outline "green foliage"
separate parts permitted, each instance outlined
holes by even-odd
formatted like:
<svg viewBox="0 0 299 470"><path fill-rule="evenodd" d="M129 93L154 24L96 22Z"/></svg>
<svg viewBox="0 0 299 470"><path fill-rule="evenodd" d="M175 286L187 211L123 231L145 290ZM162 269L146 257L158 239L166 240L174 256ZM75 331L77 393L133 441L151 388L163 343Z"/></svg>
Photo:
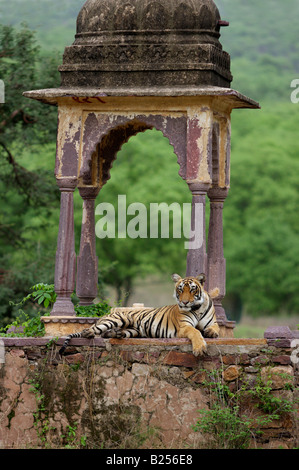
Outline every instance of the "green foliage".
<svg viewBox="0 0 299 470"><path fill-rule="evenodd" d="M42 337L45 335L45 331L44 324L41 322L39 314L30 317L30 316L21 310L19 310L19 314L17 318L10 324L5 327L0 329L0 336L5 337ZM10 328L11 332L7 332Z"/></svg>
<svg viewBox="0 0 299 470"><path fill-rule="evenodd" d="M222 378L222 369L207 373L208 377L204 384L205 388L210 391L211 402L209 410L200 410L198 422L192 427L194 431L203 433L207 439L209 448L226 449L246 449L249 447L251 440L256 438L262 434L262 428L279 419L286 414L292 413L295 410L294 403L287 399L273 394L272 381L269 377L266 383L262 380L260 370L257 375L255 385L250 384L246 381L245 377L241 377L239 385L235 392L231 391L228 385ZM256 406L263 414L254 416L248 408L248 404Z"/></svg>
<svg viewBox="0 0 299 470"><path fill-rule="evenodd" d="M26 19L30 28L37 31L38 39L44 50L51 51L56 48L62 53L64 45L72 44L76 27L76 18L83 4L82 0L49 0L28 0L25 2L21 0L13 0L8 3L4 0L0 0L0 9L1 21L5 24L10 24L17 27L22 20Z"/></svg>
<svg viewBox="0 0 299 470"><path fill-rule="evenodd" d="M299 145L296 137L297 117L296 107L290 104L276 106L274 110L269 106L253 115L250 111L244 120L233 118L233 137L231 179L231 189L224 208L224 235L225 255L227 259L227 291L240 296L249 314L274 314L280 312L299 312L299 298L296 293L297 289L299 248L298 244L299 226L297 214L299 199L299 166L298 161Z"/></svg>
<svg viewBox="0 0 299 470"><path fill-rule="evenodd" d="M215 439L215 448L222 449L245 449L249 447L251 436L251 427L252 423L250 419L240 418L238 413L239 411L238 407L231 408L227 408L215 403L210 410L202 410L199 412L200 416L200 420L193 429L198 432L211 436L211 439Z"/></svg>
<svg viewBox="0 0 299 470"><path fill-rule="evenodd" d="M75 306L75 311L77 316L84 317L100 317L106 315L110 313L111 307L107 301L105 300L101 300L103 301L87 306L78 306L80 305Z"/></svg>
<svg viewBox="0 0 299 470"><path fill-rule="evenodd" d="M16 305L23 306L28 300L32 299L38 303L38 305L42 305L46 308L53 305L56 300L57 295L56 295L53 284L50 285L42 283L40 283L35 285L30 289L34 292L29 293L25 298L24 296L23 300L18 304L13 304L15 303L11 302L12 305Z"/></svg>
<svg viewBox="0 0 299 470"><path fill-rule="evenodd" d="M0 75L5 84L5 103L0 105L0 139L1 145L10 148L13 143L18 149L30 146L35 143L47 143L55 137L57 111L51 107L47 107L36 101L27 99L22 95L24 91L39 88L57 86L59 78L57 71L57 57L54 52L45 57L40 56L40 48L37 44L34 32L24 24L20 29L15 29L10 26L0 25ZM20 179L25 175L21 174Z"/></svg>
<svg viewBox="0 0 299 470"><path fill-rule="evenodd" d="M73 426L69 425L66 426L66 430L65 434L61 435L61 438L64 440L65 444L65 448L68 449L85 448L87 444L87 437L86 435L80 436L80 440L77 435L78 434L77 430L78 424L76 421Z"/></svg>
<svg viewBox="0 0 299 470"><path fill-rule="evenodd" d="M257 402L257 407L265 413L271 415L274 419L278 419L286 413L290 413L294 411L294 404L287 399L280 396L276 396L271 393L272 389L273 381L271 377L270 370L267 380L262 380L260 374L258 377L256 383L254 387L248 390L248 395L252 397L253 400ZM292 380L291 376L285 377L285 378L290 380L290 384L286 383L284 387L285 390L292 389L293 385L291 384Z"/></svg>
<svg viewBox="0 0 299 470"><path fill-rule="evenodd" d="M37 102L23 98L22 93L33 88L53 86L57 79L56 62L54 54L41 61L39 46L37 46L34 33L23 25L18 31L10 26L0 25L0 76L5 84L5 103L0 106L0 189L2 210L0 217L0 255L1 273L4 277L0 286L0 316L9 319L15 317L16 311L6 299L25 294L24 286L36 282L35 274L37 278L50 277L48 269L53 260L49 261L52 248L54 253L56 242L51 248L50 227L53 220L53 206L59 203L59 192L56 186L52 168L45 166L44 160L40 158L40 152L45 160L47 155L46 147L49 140L55 141L56 131L56 110L51 107L46 107ZM27 152L29 165L23 159ZM44 233L43 240L39 236L40 231ZM34 154L36 157L34 166L32 163ZM48 237L44 236L47 229Z"/></svg>
<svg viewBox="0 0 299 470"><path fill-rule="evenodd" d="M0 336L11 337L35 337L44 336L45 332L44 325L40 318L40 314L49 315L47 309L52 308L57 296L54 290L54 285L39 283L31 288L32 292L27 295L18 303L10 302L11 305L18 307L23 307L29 301L31 301L39 307L43 307L45 311L36 313L33 316L26 313L20 309L18 311L18 315L13 322L0 329ZM78 304L74 307L77 316L84 317L100 317L110 313L111 307L105 299L99 302L88 306L81 306ZM72 297L76 297L75 292ZM12 330L9 333L8 330Z"/></svg>
<svg viewBox="0 0 299 470"><path fill-rule="evenodd" d="M230 53L232 61L232 71L234 78L232 87L263 103L266 102L289 101L291 80L299 74L299 48L297 26L294 18L298 17L299 7L297 0L287 0L283 3L279 0L267 0L262 2L258 0L245 1L235 0L217 0L216 4L220 10L222 18L230 22L229 28L221 28L221 41L225 50Z"/></svg>

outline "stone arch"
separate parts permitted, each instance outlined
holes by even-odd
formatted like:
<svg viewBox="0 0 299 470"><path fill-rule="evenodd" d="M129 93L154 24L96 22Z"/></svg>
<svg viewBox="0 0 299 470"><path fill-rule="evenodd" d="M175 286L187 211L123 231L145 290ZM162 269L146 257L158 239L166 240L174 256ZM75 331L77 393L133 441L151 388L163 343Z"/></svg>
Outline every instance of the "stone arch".
<svg viewBox="0 0 299 470"><path fill-rule="evenodd" d="M154 115L143 115L129 116L119 115L111 116L107 115L92 113L85 121L83 136L81 167L79 171L79 186L91 185L101 187L110 179L110 171L120 149L131 137L147 130L155 129L162 132L172 146L177 157L177 160L180 167L179 173L182 178L186 180L186 146L187 124L185 115L170 116Z"/></svg>

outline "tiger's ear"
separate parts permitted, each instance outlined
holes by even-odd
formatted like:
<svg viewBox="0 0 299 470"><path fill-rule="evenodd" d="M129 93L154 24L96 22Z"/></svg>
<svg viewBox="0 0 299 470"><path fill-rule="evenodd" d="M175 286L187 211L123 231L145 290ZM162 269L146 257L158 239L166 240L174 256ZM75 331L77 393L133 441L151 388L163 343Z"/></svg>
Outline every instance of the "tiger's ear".
<svg viewBox="0 0 299 470"><path fill-rule="evenodd" d="M196 278L200 283L202 285L205 283L206 279L206 277L204 273L201 273L201 274L196 277Z"/></svg>
<svg viewBox="0 0 299 470"><path fill-rule="evenodd" d="M171 276L173 281L176 283L180 281L182 279L181 276L178 275L178 274L174 274Z"/></svg>

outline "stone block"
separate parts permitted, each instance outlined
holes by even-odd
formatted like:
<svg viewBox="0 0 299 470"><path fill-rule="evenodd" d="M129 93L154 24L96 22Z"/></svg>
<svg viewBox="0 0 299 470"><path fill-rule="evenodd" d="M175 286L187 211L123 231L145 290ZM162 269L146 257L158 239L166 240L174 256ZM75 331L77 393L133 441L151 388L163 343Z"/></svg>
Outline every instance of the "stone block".
<svg viewBox="0 0 299 470"><path fill-rule="evenodd" d="M53 337L57 337L66 336L70 334L80 332L85 329L91 327L99 319L92 317L87 317L65 316L56 316L53 315L49 316L41 317L41 321L44 323L45 329L45 336Z"/></svg>
<svg viewBox="0 0 299 470"><path fill-rule="evenodd" d="M248 354L240 354L238 358L238 363L244 365L249 365L250 363L250 358Z"/></svg>
<svg viewBox="0 0 299 470"><path fill-rule="evenodd" d="M207 372L205 371L201 371L192 377L192 381L195 383L200 384L204 383L207 379Z"/></svg>
<svg viewBox="0 0 299 470"><path fill-rule="evenodd" d="M132 374L138 376L146 376L150 374L150 368L148 365L144 364L134 363L132 367Z"/></svg>
<svg viewBox="0 0 299 470"><path fill-rule="evenodd" d="M264 338L267 339L275 339L290 338L294 338L293 333L288 326L272 326L267 329L264 334Z"/></svg>
<svg viewBox="0 0 299 470"><path fill-rule="evenodd" d="M253 366L261 364L262 365L268 364L269 362L269 357L265 355L261 355L256 357L250 360L250 364Z"/></svg>
<svg viewBox="0 0 299 470"><path fill-rule="evenodd" d="M25 354L24 350L16 349L10 351L10 355L14 357L25 358Z"/></svg>
<svg viewBox="0 0 299 470"><path fill-rule="evenodd" d="M136 362L134 361L140 362L144 359L145 353L140 351L135 351L123 350L121 351L120 352L120 357L126 362Z"/></svg>
<svg viewBox="0 0 299 470"><path fill-rule="evenodd" d="M233 355L224 355L222 358L222 360L223 364L228 365L232 365L237 363L237 357Z"/></svg>
<svg viewBox="0 0 299 470"><path fill-rule="evenodd" d="M261 378L264 384L271 383L271 387L273 390L282 389L290 384L293 385L294 377L294 369L290 366L278 366L272 367L268 366L261 369Z"/></svg>
<svg viewBox="0 0 299 470"><path fill-rule="evenodd" d="M197 358L192 354L174 351L170 351L164 358L163 363L167 365L171 365L189 367L197 367L199 362L199 359Z"/></svg>
<svg viewBox="0 0 299 470"><path fill-rule="evenodd" d="M291 364L291 359L289 355L280 355L272 358L272 360L274 363L278 363L282 365L287 365Z"/></svg>
<svg viewBox="0 0 299 470"><path fill-rule="evenodd" d="M117 388L119 391L120 395L124 394L131 391L133 384L133 375L131 372L127 371L123 374L123 375L116 378L116 382Z"/></svg>
<svg viewBox="0 0 299 470"><path fill-rule="evenodd" d="M237 366L233 365L232 365L223 371L223 378L226 382L230 382L235 380L239 377L241 368Z"/></svg>
<svg viewBox="0 0 299 470"><path fill-rule="evenodd" d="M65 358L65 359L68 364L70 364L74 365L83 363L85 361L85 357L80 353L76 353L78 354L68 355Z"/></svg>

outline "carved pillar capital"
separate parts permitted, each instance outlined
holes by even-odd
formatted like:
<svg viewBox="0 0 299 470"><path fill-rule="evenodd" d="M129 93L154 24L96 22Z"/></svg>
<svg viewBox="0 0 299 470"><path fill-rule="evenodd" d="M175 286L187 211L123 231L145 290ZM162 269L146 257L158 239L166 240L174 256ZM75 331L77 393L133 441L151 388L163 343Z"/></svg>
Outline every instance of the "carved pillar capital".
<svg viewBox="0 0 299 470"><path fill-rule="evenodd" d="M76 188L78 183L78 179L75 177L64 177L62 178L56 177L57 184L61 192L74 192Z"/></svg>
<svg viewBox="0 0 299 470"><path fill-rule="evenodd" d="M91 186L86 186L82 187L78 187L79 192L82 199L85 200L95 200L99 193L100 189L99 187Z"/></svg>
<svg viewBox="0 0 299 470"><path fill-rule="evenodd" d="M208 191L211 186L209 183L205 183L194 181L187 181L189 188L193 195L206 195Z"/></svg>
<svg viewBox="0 0 299 470"><path fill-rule="evenodd" d="M227 197L228 195L229 189L227 188L213 187L209 189L207 193L209 198L212 203L216 202L223 203Z"/></svg>

